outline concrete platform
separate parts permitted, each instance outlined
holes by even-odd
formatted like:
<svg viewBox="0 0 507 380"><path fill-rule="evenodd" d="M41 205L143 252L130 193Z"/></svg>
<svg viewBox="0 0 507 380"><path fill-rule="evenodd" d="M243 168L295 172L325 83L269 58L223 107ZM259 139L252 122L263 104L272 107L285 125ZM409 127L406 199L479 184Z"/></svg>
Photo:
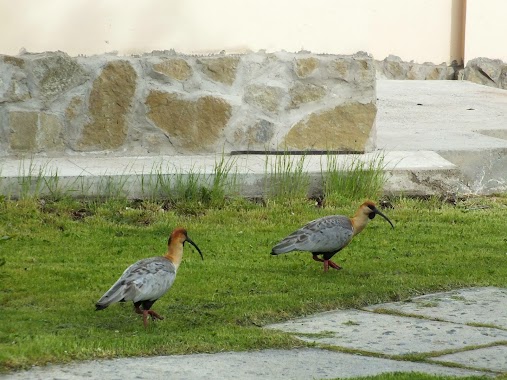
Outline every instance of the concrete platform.
<svg viewBox="0 0 507 380"><path fill-rule="evenodd" d="M507 91L480 85L465 81L384 81L377 81L377 133L376 148L387 151L433 151L456 166L461 174L460 182L472 193L483 195L507 191Z"/></svg>
<svg viewBox="0 0 507 380"><path fill-rule="evenodd" d="M425 357L426 361L451 365L458 365L474 370L507 375L507 289L501 288L487 287L465 289L416 297L405 302L398 302L376 305L360 310L337 310L272 325L266 327L291 333L303 340L322 345L354 350L366 356L378 354L410 359L410 354Z"/></svg>
<svg viewBox="0 0 507 380"><path fill-rule="evenodd" d="M131 359L101 360L78 363L62 366L50 366L12 374L0 378L4 380L14 380L29 379L34 380L63 379L67 380L90 379L116 380L127 379L144 379L163 380L167 379L182 380L256 380L261 379L278 380L341 379L395 372L422 372L437 375L444 375L461 377L479 375L492 376L488 373L425 363L416 363L355 355L319 349L298 349L296 350L269 350L250 352L230 352L215 354L182 355Z"/></svg>
<svg viewBox="0 0 507 380"><path fill-rule="evenodd" d="M503 329L507 332L507 289L487 288L477 288L465 289L417 297L403 302L375 305L364 309L375 312L382 311L393 311L407 315L418 315L427 318L457 323L472 325L494 326ZM506 302L498 302L502 300Z"/></svg>
<svg viewBox="0 0 507 380"><path fill-rule="evenodd" d="M391 194L486 194L507 191L507 91L501 90L461 81L377 81L378 110L376 124L376 151L365 155L339 155L338 160L344 169L354 161L378 162L381 157L387 176L385 192ZM0 161L0 194L16 197L31 189L42 194L49 194L57 190L85 196L101 195L113 189L129 197L143 197L159 175L184 174L190 172L202 174L205 181L212 178L216 163L222 159L221 155L133 157L124 152L113 156L70 156L63 158L38 157L19 159L5 158ZM262 196L265 189L265 179L273 170L274 156L258 155L225 156L241 185L240 192L246 196ZM312 183L311 193L320 193L322 186L322 170L326 170L326 156L305 156L304 164ZM298 161L302 156L294 156L293 160Z"/></svg>
<svg viewBox="0 0 507 380"><path fill-rule="evenodd" d="M250 352L227 352L215 354L178 355L144 358L128 358L79 362L66 365L54 365L8 374L0 377L4 380L37 379L79 379L100 378L104 380L139 378L162 379L270 379L274 380L351 378L397 372L417 372L458 377L473 376L495 377L499 375L507 375L507 330L503 327L507 311L507 289L488 287L465 289L417 297L410 300L371 306L362 310L337 310L283 323L269 325L264 328L286 331L305 341L315 342L315 347L290 350L266 350Z"/></svg>
<svg viewBox="0 0 507 380"><path fill-rule="evenodd" d="M29 191L44 195L60 192L64 192L77 196L101 196L113 191L131 198L142 198L148 196L157 187L160 176L187 176L199 174L199 181L206 182L213 181L216 166L223 158L226 165L231 165L241 195L248 197L261 197L266 189L265 182L274 170L276 157L272 155L249 155L233 156L205 155L200 156L117 157L104 157L98 158L82 157L60 158L43 158L39 157L21 160L5 160L0 166L0 194L14 197L18 197ZM374 152L361 155L336 155L337 165L345 170L359 161L385 167L387 181L385 189L387 193L431 194L442 191L454 193L468 190L458 179L460 174L456 166L432 151L406 152ZM291 156L293 163L304 159L304 169L309 175L311 187L310 195L320 194L322 190L322 172L326 171L328 156L323 155Z"/></svg>
<svg viewBox="0 0 507 380"><path fill-rule="evenodd" d="M314 315L304 318L268 326L268 328L281 330L295 334L302 340L315 343L380 354L401 356L401 355L426 353L453 350L462 350L470 346L482 346L500 342L507 341L507 331L491 328L469 326L459 323L443 322L419 318L407 317L357 310L338 310Z"/></svg>
<svg viewBox="0 0 507 380"><path fill-rule="evenodd" d="M503 346L496 346L476 349L453 354L444 355L431 359L438 362L454 363L463 365L464 366L470 366L479 369L495 371L501 373L507 373L507 348L504 344Z"/></svg>

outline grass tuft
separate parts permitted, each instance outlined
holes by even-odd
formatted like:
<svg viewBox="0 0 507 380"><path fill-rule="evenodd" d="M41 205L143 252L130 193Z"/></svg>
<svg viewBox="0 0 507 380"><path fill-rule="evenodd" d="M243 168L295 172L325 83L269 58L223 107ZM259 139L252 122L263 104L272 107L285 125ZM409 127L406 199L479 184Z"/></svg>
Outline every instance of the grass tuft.
<svg viewBox="0 0 507 380"><path fill-rule="evenodd" d="M306 171L306 155L295 156L291 155L289 151L285 151L283 154L275 155L266 155L265 166L265 193L268 200L275 201L299 201L308 197L309 187L310 182L308 173Z"/></svg>
<svg viewBox="0 0 507 380"><path fill-rule="evenodd" d="M377 200L381 197L385 182L384 161L384 156L379 153L370 159L360 156L352 155L346 156L332 155L328 155L326 161L325 172L323 166L323 170L324 195L327 205L338 205L351 200L356 201L367 199Z"/></svg>
<svg viewBox="0 0 507 380"><path fill-rule="evenodd" d="M19 172L21 174L19 182L19 191L21 199L36 198L40 196L41 190L43 188L44 176L44 172L45 166L41 166L37 167L34 162L32 157L28 163L28 167L25 166L25 161L23 160L20 161Z"/></svg>
<svg viewBox="0 0 507 380"><path fill-rule="evenodd" d="M203 173L193 167L186 171L175 168L168 168L164 170L161 164L153 168L150 174L141 176L141 188L146 198L152 201L165 200L167 207L176 209L183 214L187 213L195 215L202 213L205 208L216 207L222 207L227 199L238 196L240 184L237 179L237 174L233 171L236 166L236 158L227 158L223 153L215 162L212 173L208 174Z"/></svg>

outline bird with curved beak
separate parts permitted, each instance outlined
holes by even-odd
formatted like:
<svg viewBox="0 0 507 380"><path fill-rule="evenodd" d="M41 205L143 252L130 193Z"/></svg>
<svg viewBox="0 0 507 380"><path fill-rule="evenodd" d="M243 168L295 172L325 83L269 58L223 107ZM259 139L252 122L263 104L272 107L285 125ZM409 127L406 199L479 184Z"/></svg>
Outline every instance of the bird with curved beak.
<svg viewBox="0 0 507 380"><path fill-rule="evenodd" d="M382 216L394 228L392 222L381 212L380 212L372 201L367 201L359 206L354 216L350 218L343 215L335 215L323 217L310 222L301 228L297 230L282 240L272 248L271 255L277 255L293 251L310 251L315 261L323 262L325 273L331 267L338 270L342 268L331 260L334 255L350 243L351 240L364 229L370 219L372 219L377 215Z"/></svg>
<svg viewBox="0 0 507 380"><path fill-rule="evenodd" d="M177 228L171 234L168 240L168 252L163 256L154 257L140 260L128 267L113 285L96 303L96 311L104 309L117 302L133 301L135 313L142 315L145 328L148 323L148 314L154 320L164 318L151 309L152 305L170 289L176 277L176 273L182 260L184 243L187 242L193 245L197 249L203 261L203 256L201 251L197 245L188 237L187 231L183 228Z"/></svg>

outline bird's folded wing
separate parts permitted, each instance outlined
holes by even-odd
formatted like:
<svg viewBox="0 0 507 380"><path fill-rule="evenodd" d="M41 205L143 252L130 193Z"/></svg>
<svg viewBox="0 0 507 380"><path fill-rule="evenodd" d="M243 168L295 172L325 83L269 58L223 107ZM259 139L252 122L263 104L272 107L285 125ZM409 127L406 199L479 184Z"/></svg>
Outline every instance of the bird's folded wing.
<svg viewBox="0 0 507 380"><path fill-rule="evenodd" d="M124 301L155 300L162 296L171 286L176 276L176 269L170 261L162 257L156 257L138 261L126 269L122 275L117 281L104 295L97 303L100 304L110 304L115 302Z"/></svg>
<svg viewBox="0 0 507 380"><path fill-rule="evenodd" d="M274 253L281 253L296 250L318 252L328 252L340 249L351 239L353 232L351 223L349 218L345 216L336 215L320 218L310 222L298 230L289 235L273 248Z"/></svg>

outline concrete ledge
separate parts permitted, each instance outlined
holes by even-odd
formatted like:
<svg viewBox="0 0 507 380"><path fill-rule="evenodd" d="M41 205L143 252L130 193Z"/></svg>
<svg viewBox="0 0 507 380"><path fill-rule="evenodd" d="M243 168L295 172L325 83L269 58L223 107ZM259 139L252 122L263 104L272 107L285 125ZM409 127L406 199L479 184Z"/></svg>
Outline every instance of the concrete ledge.
<svg viewBox="0 0 507 380"><path fill-rule="evenodd" d="M147 196L160 176L180 176L200 175L199 181L212 181L217 166L222 160L227 165L231 165L230 172L239 184L240 195L248 197L259 197L264 195L266 179L275 169L277 157L272 155L241 155L237 156L219 155L197 156L121 157L83 157L16 159L7 159L0 166L0 194L17 198L28 191L36 192L44 196L56 191L68 193L77 196L100 196L109 195L113 192L133 198ZM358 162L373 163L373 165L383 165L387 176L386 192L390 194L421 194L466 191L466 187L461 184L459 172L454 165L434 152L428 151L417 152L376 152L359 155L341 155L333 156L339 168L346 170ZM322 173L326 171L328 155L309 155L307 156L289 156L293 163L303 162L303 169L310 177L310 195L322 194Z"/></svg>

